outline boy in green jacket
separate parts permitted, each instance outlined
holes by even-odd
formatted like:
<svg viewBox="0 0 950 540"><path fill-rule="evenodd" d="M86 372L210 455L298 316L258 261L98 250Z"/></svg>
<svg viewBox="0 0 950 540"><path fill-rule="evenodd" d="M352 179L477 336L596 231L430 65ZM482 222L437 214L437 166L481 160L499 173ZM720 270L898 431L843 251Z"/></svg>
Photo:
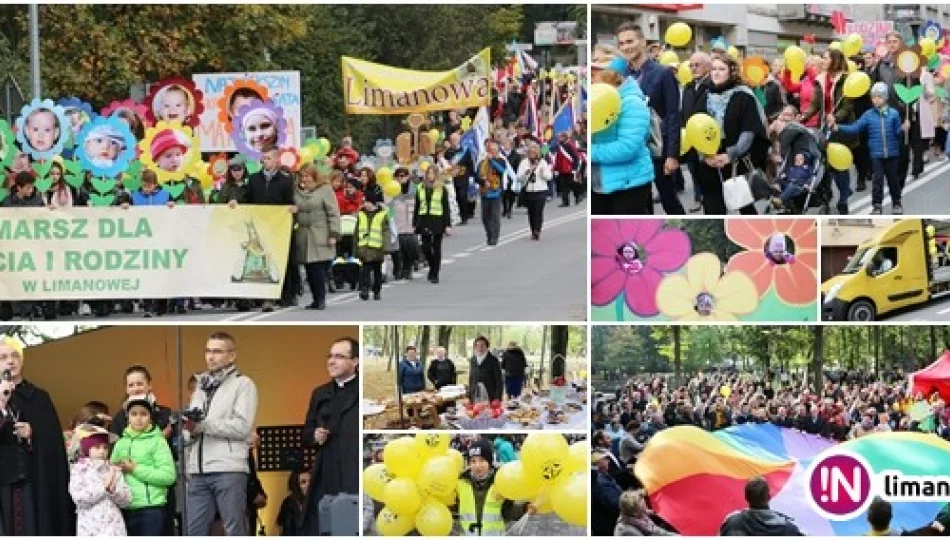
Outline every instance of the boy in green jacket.
<svg viewBox="0 0 950 540"><path fill-rule="evenodd" d="M176 480L176 469L173 457L160 429L152 424L153 405L147 396L131 396L125 405L129 425L113 449L112 460L123 471L125 480L132 491L132 501L124 515L129 536L161 536L163 532L167 490Z"/></svg>

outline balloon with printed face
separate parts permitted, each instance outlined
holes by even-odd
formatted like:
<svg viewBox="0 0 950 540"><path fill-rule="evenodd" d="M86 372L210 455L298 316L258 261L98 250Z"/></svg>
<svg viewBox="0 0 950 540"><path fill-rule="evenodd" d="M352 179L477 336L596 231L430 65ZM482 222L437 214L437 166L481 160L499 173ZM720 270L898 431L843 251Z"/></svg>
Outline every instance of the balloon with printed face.
<svg viewBox="0 0 950 540"><path fill-rule="evenodd" d="M718 123L710 116L704 113L698 113L693 115L688 119L686 127L686 133L693 147L703 154L708 155L713 155L718 152L721 140L721 135Z"/></svg>
<svg viewBox="0 0 950 540"><path fill-rule="evenodd" d="M593 133L597 133L606 129L614 123L619 116L621 108L621 99L618 90L614 86L603 83L597 83L590 86L590 128Z"/></svg>
<svg viewBox="0 0 950 540"><path fill-rule="evenodd" d="M670 25L665 34L665 39L667 43L675 47L685 47L689 42L692 36L692 31L689 25L682 22L677 22Z"/></svg>

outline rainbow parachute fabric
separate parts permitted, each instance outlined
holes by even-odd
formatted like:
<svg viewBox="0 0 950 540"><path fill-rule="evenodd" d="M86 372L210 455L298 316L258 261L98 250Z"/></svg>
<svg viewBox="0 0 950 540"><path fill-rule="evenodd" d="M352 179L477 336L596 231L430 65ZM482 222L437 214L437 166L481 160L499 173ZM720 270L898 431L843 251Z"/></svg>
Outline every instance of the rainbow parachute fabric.
<svg viewBox="0 0 950 540"><path fill-rule="evenodd" d="M636 464L635 472L649 494L653 509L683 535L700 536L716 536L725 517L733 511L745 508L744 487L748 478L763 476L771 488L771 508L793 518L803 532L809 535L862 535L870 530L865 513L848 521L830 521L814 511L808 501L806 471L812 460L836 443L819 437L768 424L745 424L710 433L692 426L678 426L660 432L650 440ZM863 457L876 473L886 470L897 470L910 475L947 475L950 471L950 443L932 435L904 432L872 434L839 446ZM894 503L892 529L916 529L932 522L942 503Z"/></svg>

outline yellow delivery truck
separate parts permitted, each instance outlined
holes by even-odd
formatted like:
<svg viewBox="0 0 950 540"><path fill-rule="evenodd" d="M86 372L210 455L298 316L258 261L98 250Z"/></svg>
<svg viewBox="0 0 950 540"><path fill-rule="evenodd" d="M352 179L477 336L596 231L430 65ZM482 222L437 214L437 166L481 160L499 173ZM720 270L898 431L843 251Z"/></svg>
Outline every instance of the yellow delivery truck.
<svg viewBox="0 0 950 540"><path fill-rule="evenodd" d="M873 321L879 316L895 310L921 304L950 291L950 267L947 263L947 258L937 251L935 226L927 220L906 219L897 222L882 231L875 237L861 244L842 272L822 284L822 319L833 321Z"/></svg>

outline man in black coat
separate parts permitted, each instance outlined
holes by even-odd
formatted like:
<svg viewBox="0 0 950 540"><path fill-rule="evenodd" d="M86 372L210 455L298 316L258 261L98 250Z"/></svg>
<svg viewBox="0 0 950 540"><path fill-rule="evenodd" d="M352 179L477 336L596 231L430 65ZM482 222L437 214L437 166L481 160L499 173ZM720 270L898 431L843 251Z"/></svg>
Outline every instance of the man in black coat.
<svg viewBox="0 0 950 540"><path fill-rule="evenodd" d="M468 221L474 217L474 205L469 202L469 183L475 172L475 166L471 153L461 147L461 137L459 133L451 133L449 137L450 147L445 153L444 157L452 165L453 184L461 221L461 225L465 225Z"/></svg>
<svg viewBox="0 0 950 540"><path fill-rule="evenodd" d="M706 52L696 52L690 57L689 62L690 69L693 76L693 81L683 87L681 110L681 123L685 126L691 116L696 113L705 113L705 110L699 110L699 104L706 103L706 98L712 85L709 75L711 68L711 58ZM694 173L698 158L696 150L691 148L682 158L688 169L694 185L694 206L689 209L691 213L699 212L702 208L702 194Z"/></svg>
<svg viewBox="0 0 950 540"><path fill-rule="evenodd" d="M620 515L619 500L623 491L621 487L608 472L608 456L596 448L592 453L591 458L592 463L591 480L592 511L591 518L592 532L593 536L613 536L615 526Z"/></svg>
<svg viewBox="0 0 950 540"><path fill-rule="evenodd" d="M490 401L501 400L503 393L503 383L501 366L498 358L489 351L489 341L483 336L478 336L474 343L474 354L470 360L468 396L472 401L476 398L479 384L483 385Z"/></svg>
<svg viewBox="0 0 950 540"><path fill-rule="evenodd" d="M308 536L321 536L319 520L319 502L326 496L345 494L357 495L359 491L360 469L360 423L358 406L359 398L359 344L356 339L345 337L334 342L331 347L327 363L332 381L315 389L312 395L302 434L304 445L318 448L311 475L311 488L309 492L304 528ZM352 531L360 530L359 523L353 523Z"/></svg>
<svg viewBox="0 0 950 540"><path fill-rule="evenodd" d="M0 414L0 536L74 536L76 528L75 508L68 491L69 477L68 463L58 415L48 393L22 378L23 349L15 340L0 336Z"/></svg>
<svg viewBox="0 0 950 540"><path fill-rule="evenodd" d="M527 366L527 359L522 349L517 346L516 342L512 341L508 344L508 348L502 355L502 361L501 365L505 375L505 387L509 399L518 398L521 394L522 389L524 385Z"/></svg>
<svg viewBox="0 0 950 540"><path fill-rule="evenodd" d="M440 346L435 349L435 358L430 361L426 376L436 390L438 390L445 386L453 385L457 385L457 372L453 361L446 356L446 349Z"/></svg>
<svg viewBox="0 0 950 540"><path fill-rule="evenodd" d="M246 194L247 204L260 205L278 205L290 208L294 206L294 193L295 189L293 179L286 173L279 169L279 149L273 148L264 152L262 159L262 170L250 176L246 188ZM293 239L290 237L287 248L289 255L281 296L281 304L285 307L297 305L297 294L300 287L300 275L293 247ZM264 306L264 312L273 311L273 305L268 301Z"/></svg>

